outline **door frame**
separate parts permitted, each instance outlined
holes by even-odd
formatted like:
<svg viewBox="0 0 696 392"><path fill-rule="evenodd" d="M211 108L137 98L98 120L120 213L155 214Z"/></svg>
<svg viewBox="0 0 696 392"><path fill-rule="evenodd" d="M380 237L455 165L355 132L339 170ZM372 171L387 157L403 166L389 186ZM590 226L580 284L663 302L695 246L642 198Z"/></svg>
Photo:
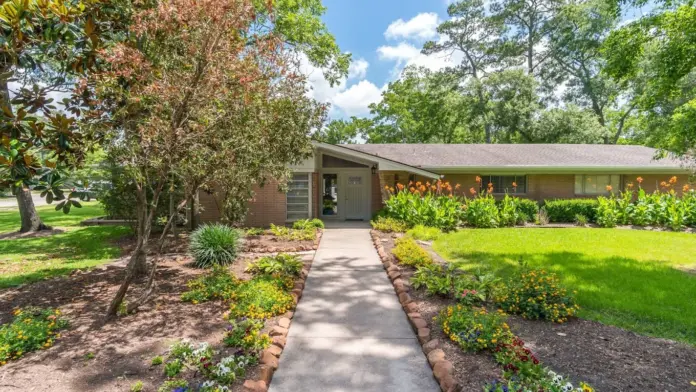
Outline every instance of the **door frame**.
<svg viewBox="0 0 696 392"><path fill-rule="evenodd" d="M322 199L324 188L323 174L336 174L338 188L337 199L338 215L322 215L322 209L320 203L319 214L320 218L326 220L339 220L343 221L347 219L345 212L346 205L344 197L342 193L346 187L348 177L352 174L359 174L363 176L366 182L363 186L364 197L363 218L351 218L351 220L358 219L369 220L371 215L372 177L371 168L327 168L319 171L319 183L318 190L319 198Z"/></svg>

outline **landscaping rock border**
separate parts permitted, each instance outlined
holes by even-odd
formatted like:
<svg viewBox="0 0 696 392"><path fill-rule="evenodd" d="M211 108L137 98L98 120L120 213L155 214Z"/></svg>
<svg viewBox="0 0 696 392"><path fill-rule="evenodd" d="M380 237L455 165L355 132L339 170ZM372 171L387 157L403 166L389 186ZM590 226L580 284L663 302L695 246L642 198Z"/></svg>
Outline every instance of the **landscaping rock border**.
<svg viewBox="0 0 696 392"><path fill-rule="evenodd" d="M420 313L410 294L411 287L409 282L401 278L401 270L399 266L394 263L391 255L387 253L378 234L375 230L371 230L370 234L381 261L387 273L401 304L416 335L424 353L426 355L434 376L443 392L459 392L462 390L454 379L453 370L453 364L446 359L444 351L440 347L440 343L438 339L431 339L431 332L428 322L422 318Z"/></svg>
<svg viewBox="0 0 696 392"><path fill-rule="evenodd" d="M271 336L272 342L270 346L261 352L259 359L260 366L256 379L248 379L244 381L243 386L244 391L249 392L267 392L273 377L274 372L278 369L279 359L285 347L287 340L287 336L289 332L297 305L302 296L306 281L315 257L312 257L312 259L306 262L300 274L300 277L296 279L291 294L293 298L293 305L292 309L286 313L277 321L277 325L272 328L269 334ZM318 234L314 249L317 249L322 232L321 230Z"/></svg>

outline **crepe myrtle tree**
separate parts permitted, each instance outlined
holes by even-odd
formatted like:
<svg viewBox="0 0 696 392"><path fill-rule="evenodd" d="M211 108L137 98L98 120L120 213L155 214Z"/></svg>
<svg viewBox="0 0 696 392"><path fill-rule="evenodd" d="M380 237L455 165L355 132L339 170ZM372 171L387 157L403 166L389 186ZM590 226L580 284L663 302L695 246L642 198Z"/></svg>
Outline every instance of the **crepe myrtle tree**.
<svg viewBox="0 0 696 392"><path fill-rule="evenodd" d="M21 232L35 231L47 228L37 214L31 195L31 189L39 190L48 202L60 201L57 207L67 213L72 206L80 207L77 193L64 194L66 172L82 164L87 146L74 118L75 110L66 101L63 108L58 108L50 94L58 92L69 93L75 76L82 74L94 65L96 51L101 43L94 18L99 14L102 7L97 0L6 0L0 4L0 48L0 172L0 189L10 189L16 195L21 218Z"/></svg>
<svg viewBox="0 0 696 392"><path fill-rule="evenodd" d="M153 294L157 257L152 258L146 285L142 295L131 302L123 302L133 279L145 270L153 222L162 191L176 177L183 185L186 194L174 210L180 211L200 189L212 189L215 183L219 184L227 206L245 203L254 183L262 183L269 177L283 177L287 164L303 159L311 153L310 132L321 125L326 108L307 98L305 79L298 73L297 50L311 53L306 56L318 64L333 64L335 72L346 74L345 59L321 22L312 1L262 2L247 0L170 0L151 3L135 11L126 39L106 49L101 60L107 69L86 79L81 84L80 96L89 108L83 115L82 126L91 133L104 138L106 151L134 182L137 239L123 282L107 310L107 316L114 316L120 308L130 313ZM160 247L173 220L171 216L159 238Z"/></svg>

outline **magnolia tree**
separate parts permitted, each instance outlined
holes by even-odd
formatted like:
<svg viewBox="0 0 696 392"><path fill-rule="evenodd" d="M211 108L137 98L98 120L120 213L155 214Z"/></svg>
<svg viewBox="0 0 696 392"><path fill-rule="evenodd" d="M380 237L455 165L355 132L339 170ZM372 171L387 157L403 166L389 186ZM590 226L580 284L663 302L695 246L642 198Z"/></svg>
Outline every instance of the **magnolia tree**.
<svg viewBox="0 0 696 392"><path fill-rule="evenodd" d="M128 288L135 277L145 271L154 215L163 190L176 178L185 187L185 197L177 203L176 210L181 210L200 189L212 189L216 184L224 198L225 210L238 217L255 183L263 183L268 177L283 178L287 165L305 158L312 152L308 134L323 123L325 108L306 97L305 80L297 71L296 49L308 50L308 57L317 64L332 64L336 73L345 73L348 63L318 18L322 9L315 6L318 1L263 3L247 0L168 0L135 11L127 39L104 51L102 59L109 69L83 81L80 96L90 109L83 114L85 127L96 137L104 138L109 156L121 165L134 184L137 240L124 280L107 312L110 317L122 309ZM140 297L125 306L126 311L132 311L153 293L156 256L148 273L147 285ZM161 243L172 221L170 218L160 238ZM304 18L288 18L288 13L296 13ZM290 10L286 3L295 4Z"/></svg>

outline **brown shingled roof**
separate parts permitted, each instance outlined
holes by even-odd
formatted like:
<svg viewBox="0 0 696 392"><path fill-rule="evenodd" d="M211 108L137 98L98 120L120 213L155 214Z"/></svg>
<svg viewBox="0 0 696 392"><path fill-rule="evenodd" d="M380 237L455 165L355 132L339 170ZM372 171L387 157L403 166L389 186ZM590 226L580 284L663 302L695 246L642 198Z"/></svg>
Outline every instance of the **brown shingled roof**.
<svg viewBox="0 0 696 392"><path fill-rule="evenodd" d="M681 171L680 161L671 158L655 159L658 150L642 146L628 145L543 144L351 144L342 146L355 150L421 168L449 168L484 167L497 168L552 167L614 168L619 167L665 169L673 168Z"/></svg>

